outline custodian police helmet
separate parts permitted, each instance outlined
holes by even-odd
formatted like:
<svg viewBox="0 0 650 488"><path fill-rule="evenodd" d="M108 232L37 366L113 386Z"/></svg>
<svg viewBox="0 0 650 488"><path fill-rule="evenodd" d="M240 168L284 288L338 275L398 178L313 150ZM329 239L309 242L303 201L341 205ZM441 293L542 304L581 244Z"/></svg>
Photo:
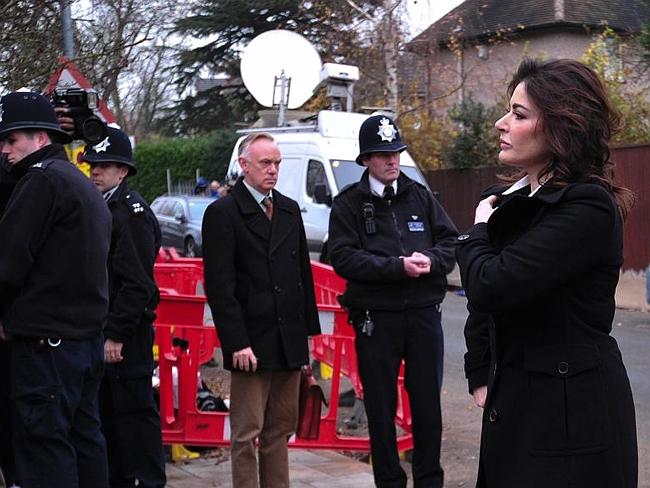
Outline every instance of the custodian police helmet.
<svg viewBox="0 0 650 488"><path fill-rule="evenodd" d="M357 164L363 165L361 157L365 154L376 152L400 152L406 149L407 146L402 142L399 129L392 119L385 115L373 115L364 121L359 132L359 141L360 153L356 159Z"/></svg>
<svg viewBox="0 0 650 488"><path fill-rule="evenodd" d="M136 175L137 171L132 160L132 147L129 138L122 130L112 127L108 127L108 136L99 143L92 146L87 146L84 154L81 159L91 165L99 163L113 163L122 164L128 167L128 176Z"/></svg>
<svg viewBox="0 0 650 488"><path fill-rule="evenodd" d="M33 92L19 92L10 93L0 98L0 138L15 130L23 130L38 129L47 131L53 141L65 144L72 141L72 137L62 130L58 122L57 116L49 100L41 94Z"/></svg>

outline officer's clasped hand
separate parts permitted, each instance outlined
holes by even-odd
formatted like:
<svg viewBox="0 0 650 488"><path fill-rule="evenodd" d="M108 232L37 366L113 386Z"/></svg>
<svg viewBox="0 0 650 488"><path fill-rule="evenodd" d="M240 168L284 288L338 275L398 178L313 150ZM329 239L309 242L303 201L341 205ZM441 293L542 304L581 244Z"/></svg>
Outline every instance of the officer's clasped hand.
<svg viewBox="0 0 650 488"><path fill-rule="evenodd" d="M421 275L426 274L430 272L430 267L431 263L429 257L421 253L417 252L413 252L411 256L404 256L400 258L403 260L404 268L406 273L408 277L415 278Z"/></svg>

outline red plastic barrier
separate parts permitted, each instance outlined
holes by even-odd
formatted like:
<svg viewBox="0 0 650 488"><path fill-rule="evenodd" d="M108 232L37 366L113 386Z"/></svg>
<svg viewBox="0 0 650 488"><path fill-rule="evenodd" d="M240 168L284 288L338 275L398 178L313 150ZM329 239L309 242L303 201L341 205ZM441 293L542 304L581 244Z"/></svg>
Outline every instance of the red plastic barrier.
<svg viewBox="0 0 650 488"><path fill-rule="evenodd" d="M163 292L172 293L177 293L185 295L197 295L204 296L203 279L203 268L202 264L191 263L165 262L155 264L154 269L154 277L158 286Z"/></svg>
<svg viewBox="0 0 650 488"><path fill-rule="evenodd" d="M169 247L165 248L161 247L159 251L156 263L167 262L177 263L192 264L196 264L203 267L203 261L201 257L195 258L191 258L181 257L178 253L175 248Z"/></svg>
<svg viewBox="0 0 650 488"><path fill-rule="evenodd" d="M164 442L205 446L229 446L230 434L228 413L199 411L196 406L196 398L199 367L211 358L215 347L220 346L214 326L204 326L205 297L195 294L203 280L202 263L197 263L196 259L174 258L168 251L155 266L155 275L161 290L161 302L157 310L156 341L159 348L160 392L160 407ZM338 435L337 424L340 379L342 374L349 378L358 396L363 396L357 368L357 358L354 346L354 331L347 321L347 314L338 303L337 296L345 289L345 281L334 273L331 267L312 262L317 302L325 334L312 338L310 342L312 357L332 367L333 371L329 394L329 407L322 417L319 438L314 440L292 439L289 446L343 450L369 451L369 438ZM409 404L404 386L403 365L398 380L398 411L395 422L405 431L398 439L398 449L402 451L412 449L411 418ZM177 405L174 405L174 369L178 378Z"/></svg>

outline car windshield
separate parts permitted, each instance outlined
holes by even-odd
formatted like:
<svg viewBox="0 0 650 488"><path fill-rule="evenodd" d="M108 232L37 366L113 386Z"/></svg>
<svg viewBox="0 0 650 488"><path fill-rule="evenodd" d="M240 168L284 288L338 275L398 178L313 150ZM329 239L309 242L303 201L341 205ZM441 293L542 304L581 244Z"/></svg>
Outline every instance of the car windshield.
<svg viewBox="0 0 650 488"><path fill-rule="evenodd" d="M204 213L207 207L213 201L207 200L209 201L196 201L188 200L188 204L190 216L190 220L195 221L202 221Z"/></svg>
<svg viewBox="0 0 650 488"><path fill-rule="evenodd" d="M350 184L355 183L359 180L366 167L359 165L354 161L342 160L332 160L331 164L336 182L339 191L346 186ZM411 166L401 165L400 170L413 180L426 185L420 173L415 167Z"/></svg>

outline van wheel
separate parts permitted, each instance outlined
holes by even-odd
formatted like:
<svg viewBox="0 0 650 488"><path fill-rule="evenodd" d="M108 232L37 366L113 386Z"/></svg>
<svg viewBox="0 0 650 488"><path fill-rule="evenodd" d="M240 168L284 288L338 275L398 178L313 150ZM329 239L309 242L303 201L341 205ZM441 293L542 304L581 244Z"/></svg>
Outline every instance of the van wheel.
<svg viewBox="0 0 650 488"><path fill-rule="evenodd" d="M187 237L184 244L184 256L187 257L196 257L196 244L193 238L191 237Z"/></svg>

